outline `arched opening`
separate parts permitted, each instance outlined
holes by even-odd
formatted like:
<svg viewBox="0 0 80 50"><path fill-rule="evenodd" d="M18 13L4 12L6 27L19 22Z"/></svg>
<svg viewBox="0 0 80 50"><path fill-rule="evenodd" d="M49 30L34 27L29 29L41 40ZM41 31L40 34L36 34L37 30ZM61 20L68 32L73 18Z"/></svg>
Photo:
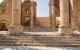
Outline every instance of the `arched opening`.
<svg viewBox="0 0 80 50"><path fill-rule="evenodd" d="M0 23L0 31L8 31L8 30L5 23Z"/></svg>
<svg viewBox="0 0 80 50"><path fill-rule="evenodd" d="M22 0L22 4L21 8L22 6L21 13L21 25L25 27L30 26L30 22L31 18L30 20L31 16L31 6L30 1L24 0Z"/></svg>

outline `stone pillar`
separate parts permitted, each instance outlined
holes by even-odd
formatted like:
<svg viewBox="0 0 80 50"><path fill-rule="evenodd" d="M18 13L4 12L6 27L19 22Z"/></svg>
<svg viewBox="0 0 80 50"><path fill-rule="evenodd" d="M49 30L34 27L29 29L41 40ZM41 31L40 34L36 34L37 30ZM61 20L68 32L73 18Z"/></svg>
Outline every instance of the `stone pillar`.
<svg viewBox="0 0 80 50"><path fill-rule="evenodd" d="M37 11L36 7L37 5L35 1L34 6L34 26L36 23L36 9Z"/></svg>
<svg viewBox="0 0 80 50"><path fill-rule="evenodd" d="M31 18L30 27L33 31L34 23L34 6L35 5L31 4Z"/></svg>
<svg viewBox="0 0 80 50"><path fill-rule="evenodd" d="M52 27L52 7L51 0L49 2L49 17L50 23L50 27Z"/></svg>
<svg viewBox="0 0 80 50"><path fill-rule="evenodd" d="M60 19L62 20L60 20L59 33L62 35L68 35L72 34L72 30L70 26L69 19L70 15L69 17L69 0L60 0Z"/></svg>
<svg viewBox="0 0 80 50"><path fill-rule="evenodd" d="M9 32L7 33L14 35L20 33L24 32L23 31L23 27L21 25L21 0L12 0L12 20L11 24L9 28Z"/></svg>
<svg viewBox="0 0 80 50"><path fill-rule="evenodd" d="M56 14L55 11L56 13L55 9L55 5L54 2L55 4L54 0L50 0L49 3L49 12L50 22L50 26L51 28L55 28L56 26Z"/></svg>
<svg viewBox="0 0 80 50"><path fill-rule="evenodd" d="M72 12L72 25L73 31L79 28L77 26L78 24L78 19L77 21L78 17L77 7L78 9L77 4L77 0L70 0L72 10L71 14Z"/></svg>
<svg viewBox="0 0 80 50"><path fill-rule="evenodd" d="M52 10L52 27L55 28L56 26L56 11L55 2L56 4L55 0L51 1L53 2L52 5L51 9L52 8L51 12Z"/></svg>

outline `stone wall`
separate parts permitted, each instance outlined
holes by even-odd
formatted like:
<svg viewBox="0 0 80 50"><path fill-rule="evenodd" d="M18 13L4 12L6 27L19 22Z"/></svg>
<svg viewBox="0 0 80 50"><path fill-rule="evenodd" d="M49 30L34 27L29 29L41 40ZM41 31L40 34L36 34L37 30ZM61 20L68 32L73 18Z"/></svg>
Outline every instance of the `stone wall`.
<svg viewBox="0 0 80 50"><path fill-rule="evenodd" d="M11 18L12 12L11 8L12 4L11 5L12 1L10 0L4 0L0 5L0 23L5 23L8 28L11 22Z"/></svg>
<svg viewBox="0 0 80 50"><path fill-rule="evenodd" d="M50 21L49 17L37 17L36 21L39 21L35 23L37 24L37 23L41 25L41 26L48 27L50 26ZM59 18L58 16L56 19L56 26L59 26L60 23Z"/></svg>

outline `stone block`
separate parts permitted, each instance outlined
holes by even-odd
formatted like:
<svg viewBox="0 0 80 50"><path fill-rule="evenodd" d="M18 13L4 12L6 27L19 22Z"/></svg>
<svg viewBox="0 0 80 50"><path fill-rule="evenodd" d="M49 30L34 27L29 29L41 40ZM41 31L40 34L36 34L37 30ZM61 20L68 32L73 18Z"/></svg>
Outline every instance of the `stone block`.
<svg viewBox="0 0 80 50"><path fill-rule="evenodd" d="M73 31L71 27L60 27L58 32L60 36L61 35L72 35L73 33Z"/></svg>
<svg viewBox="0 0 80 50"><path fill-rule="evenodd" d="M13 26L8 28L8 33L6 34L11 35L16 35L22 33L23 33L23 27L21 26Z"/></svg>

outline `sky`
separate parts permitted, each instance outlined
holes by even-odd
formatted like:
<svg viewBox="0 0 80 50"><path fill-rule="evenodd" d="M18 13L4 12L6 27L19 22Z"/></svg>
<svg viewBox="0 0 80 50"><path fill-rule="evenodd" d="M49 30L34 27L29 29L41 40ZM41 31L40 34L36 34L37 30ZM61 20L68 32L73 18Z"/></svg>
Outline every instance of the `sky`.
<svg viewBox="0 0 80 50"><path fill-rule="evenodd" d="M42 17L40 16L44 17L42 16L46 17L49 16L48 9L48 0L36 0L37 2L37 16L38 16Z"/></svg>
<svg viewBox="0 0 80 50"><path fill-rule="evenodd" d="M37 16L40 17L48 17L49 16L48 9L49 11L48 6L48 0L36 0L37 4ZM0 0L0 4L2 1L4 0Z"/></svg>

